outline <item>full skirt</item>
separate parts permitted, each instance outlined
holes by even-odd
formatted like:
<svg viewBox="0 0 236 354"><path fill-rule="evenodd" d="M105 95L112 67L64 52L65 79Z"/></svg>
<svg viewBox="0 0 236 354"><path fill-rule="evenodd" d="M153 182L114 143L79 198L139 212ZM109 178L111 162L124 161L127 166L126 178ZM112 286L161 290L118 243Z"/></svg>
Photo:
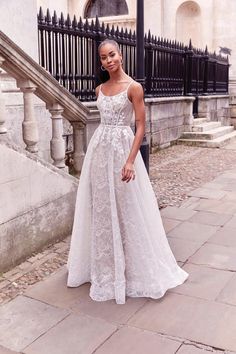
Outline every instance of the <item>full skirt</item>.
<svg viewBox="0 0 236 354"><path fill-rule="evenodd" d="M126 295L132 297L148 297L156 299L162 297L167 290L184 282L188 274L178 266L167 241L155 195L153 190L140 153L137 156L135 162L136 178L128 183L121 181L121 170L129 154L134 137L131 127L109 127L100 125L91 139L85 158L78 188L71 244L68 262L68 287L76 287L86 282L91 282L90 297L95 300L100 301L115 299L117 303L124 304Z"/></svg>

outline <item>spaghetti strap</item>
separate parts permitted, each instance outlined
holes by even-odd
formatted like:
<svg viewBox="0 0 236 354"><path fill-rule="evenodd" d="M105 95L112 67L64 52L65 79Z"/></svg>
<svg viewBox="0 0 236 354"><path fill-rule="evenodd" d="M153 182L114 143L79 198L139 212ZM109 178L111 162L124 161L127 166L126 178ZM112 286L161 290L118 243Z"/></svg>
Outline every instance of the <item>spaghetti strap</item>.
<svg viewBox="0 0 236 354"><path fill-rule="evenodd" d="M129 88L134 81L135 80L131 80L128 85L126 89L128 91Z"/></svg>

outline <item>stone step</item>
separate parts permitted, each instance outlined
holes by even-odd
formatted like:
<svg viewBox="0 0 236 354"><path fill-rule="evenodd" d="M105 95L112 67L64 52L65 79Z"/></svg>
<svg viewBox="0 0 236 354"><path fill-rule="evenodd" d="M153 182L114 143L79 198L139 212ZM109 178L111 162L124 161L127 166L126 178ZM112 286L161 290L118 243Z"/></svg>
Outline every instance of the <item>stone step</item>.
<svg viewBox="0 0 236 354"><path fill-rule="evenodd" d="M201 124L205 122L208 122L210 120L206 118L196 118L193 120L193 124L194 126L200 124Z"/></svg>
<svg viewBox="0 0 236 354"><path fill-rule="evenodd" d="M182 144L190 146L209 147L214 148L218 148L225 145L227 143L228 143L233 140L236 140L236 132L234 129L234 131L219 137L212 140L191 139L178 139L177 142L178 144Z"/></svg>
<svg viewBox="0 0 236 354"><path fill-rule="evenodd" d="M207 131L201 132L183 132L181 139L200 140L212 140L227 134L233 131L234 131L234 127L230 126L221 126Z"/></svg>
<svg viewBox="0 0 236 354"><path fill-rule="evenodd" d="M192 131L195 132L200 132L207 131L213 129L214 129L221 126L221 122L216 122L213 121L209 122L205 122L200 124L194 125L193 124Z"/></svg>

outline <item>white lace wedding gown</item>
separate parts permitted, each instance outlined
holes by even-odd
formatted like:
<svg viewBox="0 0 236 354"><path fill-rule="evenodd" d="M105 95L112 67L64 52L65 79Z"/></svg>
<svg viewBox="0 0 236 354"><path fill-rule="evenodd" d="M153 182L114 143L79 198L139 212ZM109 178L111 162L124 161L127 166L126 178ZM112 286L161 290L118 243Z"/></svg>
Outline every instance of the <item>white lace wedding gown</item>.
<svg viewBox="0 0 236 354"><path fill-rule="evenodd" d="M155 195L153 190L140 153L137 156L135 162L136 178L128 183L121 181L121 170L129 154L134 137L130 125L133 113L132 103L128 100L127 90L113 96L105 96L100 89L97 103L101 116L101 123L92 137L88 147L82 170L78 189L70 251L67 265L68 269L68 287L76 287L86 282L91 282L90 296L93 300L100 301L115 299L118 304L125 304L125 296L159 298L163 296L167 289L174 287L184 282L188 274L179 267L170 249L162 223Z"/></svg>

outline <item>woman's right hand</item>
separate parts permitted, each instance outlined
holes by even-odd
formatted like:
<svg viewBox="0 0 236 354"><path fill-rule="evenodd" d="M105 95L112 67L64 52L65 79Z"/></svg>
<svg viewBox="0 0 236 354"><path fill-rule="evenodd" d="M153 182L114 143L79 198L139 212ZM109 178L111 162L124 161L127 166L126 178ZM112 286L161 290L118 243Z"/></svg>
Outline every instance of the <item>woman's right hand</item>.
<svg viewBox="0 0 236 354"><path fill-rule="evenodd" d="M134 164L132 163L126 162L126 163L122 169L122 181L125 181L127 184L130 180L134 180L135 178L135 173Z"/></svg>

